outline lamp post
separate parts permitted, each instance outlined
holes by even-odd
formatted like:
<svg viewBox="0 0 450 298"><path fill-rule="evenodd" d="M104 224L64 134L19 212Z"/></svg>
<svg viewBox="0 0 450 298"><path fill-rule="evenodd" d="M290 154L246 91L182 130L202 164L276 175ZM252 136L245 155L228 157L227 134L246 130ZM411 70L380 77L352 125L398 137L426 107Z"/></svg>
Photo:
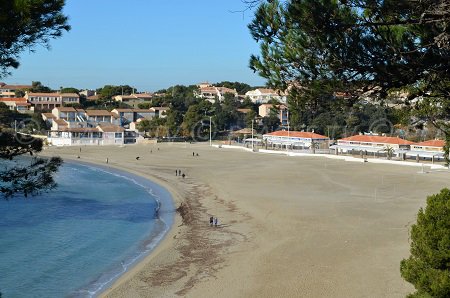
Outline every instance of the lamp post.
<svg viewBox="0 0 450 298"><path fill-rule="evenodd" d="M209 141L211 147L212 145L212 118L210 115L209 120Z"/></svg>
<svg viewBox="0 0 450 298"><path fill-rule="evenodd" d="M252 132L252 152L254 149L254 128L253 130L254 124L254 119L252 119L252 128L251 126Z"/></svg>
<svg viewBox="0 0 450 298"><path fill-rule="evenodd" d="M289 111L287 108L287 119L288 135L288 143L290 139L290 130L289 115ZM287 151L289 151L289 148L287 144Z"/></svg>

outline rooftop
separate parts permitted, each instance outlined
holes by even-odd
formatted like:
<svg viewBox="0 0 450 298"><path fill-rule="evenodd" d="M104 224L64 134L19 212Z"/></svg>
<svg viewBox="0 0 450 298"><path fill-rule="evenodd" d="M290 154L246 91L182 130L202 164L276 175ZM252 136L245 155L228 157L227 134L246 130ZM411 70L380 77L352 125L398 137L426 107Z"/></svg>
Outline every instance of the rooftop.
<svg viewBox="0 0 450 298"><path fill-rule="evenodd" d="M421 146L438 147L444 147L445 143L445 141L443 140L430 140L426 141L414 144L414 145Z"/></svg>
<svg viewBox="0 0 450 298"><path fill-rule="evenodd" d="M263 135L266 136L270 136L289 137L303 138L320 139L328 139L328 137L318 134L311 132L290 131L289 131L277 131Z"/></svg>
<svg viewBox="0 0 450 298"><path fill-rule="evenodd" d="M339 141L359 142L374 143L392 144L403 145L410 145L415 143L400 138L398 137L376 136L372 135L355 135L353 136L338 140Z"/></svg>

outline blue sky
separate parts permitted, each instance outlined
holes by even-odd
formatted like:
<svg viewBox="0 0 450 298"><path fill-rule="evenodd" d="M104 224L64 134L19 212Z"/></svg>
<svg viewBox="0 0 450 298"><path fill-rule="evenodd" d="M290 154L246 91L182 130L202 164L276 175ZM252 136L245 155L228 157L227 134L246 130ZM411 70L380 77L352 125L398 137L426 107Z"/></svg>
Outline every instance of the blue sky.
<svg viewBox="0 0 450 298"><path fill-rule="evenodd" d="M106 0L66 0L65 13L69 16L72 29L61 38L51 41L51 51L38 46L35 53L22 53L19 69L12 71L12 76L2 79L9 84L26 84L37 81L56 89L60 87L97 88L107 84L128 84L135 87L140 91L154 91L177 84L195 84L202 81L217 82L226 80L243 82L253 85L264 85L264 80L248 68L249 55L258 53L258 44L251 38L247 25L252 20L252 11L243 14L230 12L244 9L245 5L239 0L130 0L126 1Z"/></svg>

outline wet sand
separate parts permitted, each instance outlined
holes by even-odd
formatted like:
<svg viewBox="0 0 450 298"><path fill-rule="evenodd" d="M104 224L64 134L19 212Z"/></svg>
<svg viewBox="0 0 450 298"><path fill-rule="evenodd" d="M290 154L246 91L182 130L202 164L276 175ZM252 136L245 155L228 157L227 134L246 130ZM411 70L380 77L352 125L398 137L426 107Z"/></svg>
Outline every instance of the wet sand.
<svg viewBox="0 0 450 298"><path fill-rule="evenodd" d="M222 148L212 148L204 144L175 144L129 145L122 147L83 147L80 154L79 147L49 148L42 154L74 159L79 155L81 161L105 164L125 170L150 178L172 191L177 206L183 203L183 216L177 215L174 227L155 251L122 277L104 293L103 297L372 297L403 297L414 290L411 285L402 280L399 270L399 261L409 255L408 233L410 225L414 223L418 209L426 204L426 196L437 192L444 187L450 187L450 173L441 171L423 174L415 167L348 162L317 157L293 157L247 152ZM209 226L209 216L218 216L220 225L216 228ZM175 175L175 169L180 169L187 175L184 179ZM200 154L193 157L192 151Z"/></svg>

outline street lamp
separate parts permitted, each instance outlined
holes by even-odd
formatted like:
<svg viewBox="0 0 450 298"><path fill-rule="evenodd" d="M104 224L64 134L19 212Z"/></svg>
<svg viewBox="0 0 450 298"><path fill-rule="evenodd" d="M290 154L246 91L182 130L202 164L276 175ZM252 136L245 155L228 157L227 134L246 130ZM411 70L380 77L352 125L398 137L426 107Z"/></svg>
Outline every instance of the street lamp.
<svg viewBox="0 0 450 298"><path fill-rule="evenodd" d="M287 108L287 120L288 136L288 143L290 140L290 130L289 115L289 111ZM287 146L287 151L289 151L289 148L287 144L286 148Z"/></svg>
<svg viewBox="0 0 450 298"><path fill-rule="evenodd" d="M212 145L212 118L210 115L209 120L209 141L211 147Z"/></svg>
<svg viewBox="0 0 450 298"><path fill-rule="evenodd" d="M254 149L254 127L253 129L254 125L254 119L252 119L252 128L251 126L252 132L252 152Z"/></svg>

